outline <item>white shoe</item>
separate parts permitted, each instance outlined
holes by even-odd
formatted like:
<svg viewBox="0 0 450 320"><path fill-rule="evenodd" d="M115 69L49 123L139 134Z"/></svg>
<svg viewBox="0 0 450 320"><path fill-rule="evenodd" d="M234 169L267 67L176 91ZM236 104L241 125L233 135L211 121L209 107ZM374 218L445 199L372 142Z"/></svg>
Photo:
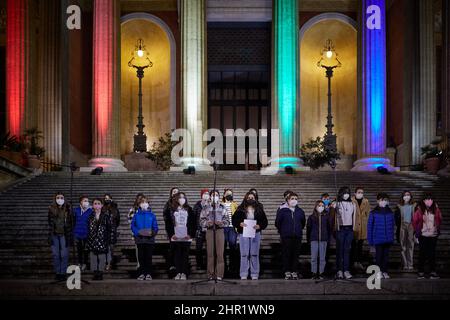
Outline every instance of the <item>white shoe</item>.
<svg viewBox="0 0 450 320"><path fill-rule="evenodd" d="M345 271L344 274L345 279L348 279L346 280L353 278L353 277L349 271Z"/></svg>
<svg viewBox="0 0 450 320"><path fill-rule="evenodd" d="M390 279L390 276L387 274L389 273L383 272L383 274L382 274L385 280L386 279Z"/></svg>
<svg viewBox="0 0 450 320"><path fill-rule="evenodd" d="M181 280L181 274L179 273L175 276L174 280Z"/></svg>
<svg viewBox="0 0 450 320"><path fill-rule="evenodd" d="M337 279L343 279L344 277L344 275L342 271L338 271L337 274Z"/></svg>
<svg viewBox="0 0 450 320"><path fill-rule="evenodd" d="M245 277L241 277L241 280L247 280L249 278Z"/></svg>
<svg viewBox="0 0 450 320"><path fill-rule="evenodd" d="M182 273L180 276L180 280L187 280L187 278L186 274Z"/></svg>
<svg viewBox="0 0 450 320"><path fill-rule="evenodd" d="M140 281L141 281L145 280L145 276L146 275L142 274L136 279Z"/></svg>
<svg viewBox="0 0 450 320"><path fill-rule="evenodd" d="M260 278L256 277L252 277L252 280L258 280Z"/></svg>
<svg viewBox="0 0 450 320"><path fill-rule="evenodd" d="M222 281L222 277L218 277L216 278L218 281Z"/></svg>
<svg viewBox="0 0 450 320"><path fill-rule="evenodd" d="M383 279L383 273L382 272L378 272L376 275L376 280L380 280Z"/></svg>
<svg viewBox="0 0 450 320"><path fill-rule="evenodd" d="M145 278L146 281L150 281L153 280L150 274L148 274Z"/></svg>

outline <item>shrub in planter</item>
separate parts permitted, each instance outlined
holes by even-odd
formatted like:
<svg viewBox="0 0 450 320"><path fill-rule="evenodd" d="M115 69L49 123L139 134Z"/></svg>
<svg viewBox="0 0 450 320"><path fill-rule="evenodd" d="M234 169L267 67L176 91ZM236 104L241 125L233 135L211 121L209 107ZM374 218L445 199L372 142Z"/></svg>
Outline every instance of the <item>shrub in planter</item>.
<svg viewBox="0 0 450 320"><path fill-rule="evenodd" d="M35 128L30 128L25 131L24 138L25 143L28 156L28 168L39 169L41 165L40 160L41 156L45 153L45 149L39 145L39 139L43 139L42 132Z"/></svg>
<svg viewBox="0 0 450 320"><path fill-rule="evenodd" d="M337 152L332 152L326 149L325 143L325 139L321 137L317 137L316 139L312 139L308 141L308 142L301 146L301 155L300 157L303 161L305 166L309 166L311 169L316 170L330 163L331 160L336 160L340 159L340 154Z"/></svg>
<svg viewBox="0 0 450 320"><path fill-rule="evenodd" d="M23 154L25 147L22 139L14 135L12 135L8 132L0 137L0 156L1 156L19 165L24 165Z"/></svg>
<svg viewBox="0 0 450 320"><path fill-rule="evenodd" d="M442 143L442 139L438 139L433 141L428 145L421 148L422 154L424 157L423 164L424 162L425 171L429 173L436 174L437 172L440 168L441 161L443 158L443 152L441 148L439 146L440 143Z"/></svg>
<svg viewBox="0 0 450 320"><path fill-rule="evenodd" d="M157 168L164 171L168 171L173 164L171 157L172 149L178 142L171 140L171 133L167 133L158 139L158 142L153 143L152 148L148 152L148 158L156 163Z"/></svg>

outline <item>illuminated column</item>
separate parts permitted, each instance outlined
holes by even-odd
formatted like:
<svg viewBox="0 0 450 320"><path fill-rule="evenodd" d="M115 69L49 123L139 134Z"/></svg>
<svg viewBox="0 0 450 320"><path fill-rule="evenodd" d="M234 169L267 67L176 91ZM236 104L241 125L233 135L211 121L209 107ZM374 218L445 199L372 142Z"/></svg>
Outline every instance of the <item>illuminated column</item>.
<svg viewBox="0 0 450 320"><path fill-rule="evenodd" d="M361 158L354 163L353 171L373 171L382 166L391 171L397 170L391 166L390 161L385 155L386 151L386 31L385 0L362 0L362 18L361 35L362 39L361 48L362 84L361 82L362 94L361 118L362 122L362 143L360 153Z"/></svg>
<svg viewBox="0 0 450 320"><path fill-rule="evenodd" d="M298 16L299 12L298 7L298 0L273 0L273 67L272 71L273 85L272 107L273 117L273 128L279 128L279 153L280 155L278 159L272 159L272 165L276 164L281 168L288 166L295 168L299 168L301 164L298 153L300 139L299 120L300 114L298 100L299 78L299 42L298 38L299 26Z"/></svg>
<svg viewBox="0 0 450 320"><path fill-rule="evenodd" d="M7 129L12 135L21 136L26 128L31 127L31 116L29 100L29 58L30 54L29 27L29 2L26 0L7 0L6 51L6 105Z"/></svg>
<svg viewBox="0 0 450 320"><path fill-rule="evenodd" d="M120 6L118 0L94 0L93 50L93 158L89 163L90 167L103 167L105 171L126 171L120 158L120 124L119 119L120 115L119 98L120 89L119 84L119 71L118 67L119 61L119 44L120 39L119 24Z"/></svg>
<svg viewBox="0 0 450 320"><path fill-rule="evenodd" d="M207 159L203 159L203 133L207 127L206 80L206 0L180 0L181 47L182 49L181 55L182 109L182 127L190 132L190 137L183 139L183 155L182 162L183 166L195 166L197 170L210 170L211 168Z"/></svg>

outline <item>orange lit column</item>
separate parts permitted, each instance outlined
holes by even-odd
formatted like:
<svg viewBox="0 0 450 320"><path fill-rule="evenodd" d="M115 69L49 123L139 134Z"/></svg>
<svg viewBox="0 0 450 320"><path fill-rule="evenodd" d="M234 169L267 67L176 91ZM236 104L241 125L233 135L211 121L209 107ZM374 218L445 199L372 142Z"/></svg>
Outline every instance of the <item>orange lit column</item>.
<svg viewBox="0 0 450 320"><path fill-rule="evenodd" d="M95 0L93 9L94 13L93 38L93 150L92 159L89 163L90 167L103 167L105 171L126 171L124 164L120 159L120 117L119 94L120 90L118 77L119 73L118 65L119 61L119 55L118 46L120 33L119 32L119 16L120 12L119 1L115 0Z"/></svg>
<svg viewBox="0 0 450 320"><path fill-rule="evenodd" d="M29 21L28 17L29 11L29 5L28 0L7 0L6 53L6 116L7 130L13 135L19 136L23 134L25 129L31 126L31 113L29 109L29 56L30 52L29 33Z"/></svg>

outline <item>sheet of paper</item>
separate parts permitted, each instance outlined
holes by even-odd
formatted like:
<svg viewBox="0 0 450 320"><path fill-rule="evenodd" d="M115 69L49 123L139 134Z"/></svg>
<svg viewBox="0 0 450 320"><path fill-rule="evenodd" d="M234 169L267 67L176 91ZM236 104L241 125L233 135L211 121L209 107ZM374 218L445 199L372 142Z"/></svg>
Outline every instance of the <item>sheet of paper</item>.
<svg viewBox="0 0 450 320"><path fill-rule="evenodd" d="M254 227L256 224L256 220L251 220L245 219L244 222L245 226L246 225L243 229L243 237L251 238L255 238L256 231L254 228Z"/></svg>
<svg viewBox="0 0 450 320"><path fill-rule="evenodd" d="M183 238L187 237L187 227L185 226L176 226L175 229L175 237L177 237L179 239L185 239Z"/></svg>

